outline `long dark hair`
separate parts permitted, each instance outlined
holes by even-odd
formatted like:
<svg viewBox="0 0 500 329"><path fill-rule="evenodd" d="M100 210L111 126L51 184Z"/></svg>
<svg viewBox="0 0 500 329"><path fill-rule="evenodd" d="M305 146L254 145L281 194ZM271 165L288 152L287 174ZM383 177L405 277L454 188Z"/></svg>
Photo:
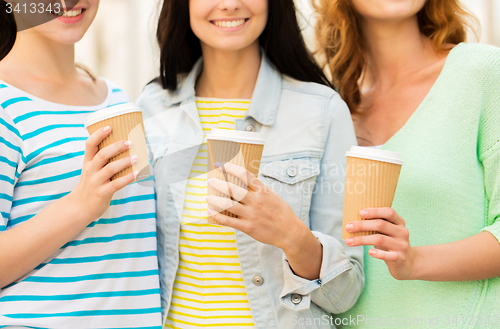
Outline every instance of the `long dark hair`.
<svg viewBox="0 0 500 329"><path fill-rule="evenodd" d="M268 21L265 29L259 38L259 43L267 56L280 72L297 80L308 82L314 82L332 87L324 73L308 51L299 28L293 0L268 0ZM164 0L158 23L157 38L160 48L160 80L164 89L176 91L178 74L190 72L194 64L202 54L200 42L191 29L189 15L189 0Z"/></svg>
<svg viewBox="0 0 500 329"><path fill-rule="evenodd" d="M7 4L4 0L0 0L0 60L2 60L11 50L15 42L17 33L17 28L13 13L7 13Z"/></svg>

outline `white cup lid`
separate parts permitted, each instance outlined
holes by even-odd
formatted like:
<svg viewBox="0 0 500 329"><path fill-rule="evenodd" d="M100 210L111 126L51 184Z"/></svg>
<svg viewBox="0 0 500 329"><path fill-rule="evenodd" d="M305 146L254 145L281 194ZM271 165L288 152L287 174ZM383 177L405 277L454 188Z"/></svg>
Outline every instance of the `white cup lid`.
<svg viewBox="0 0 500 329"><path fill-rule="evenodd" d="M229 141L243 143L264 145L265 141L263 138L261 133L257 132L249 132L236 130L220 129L212 129L210 134L207 134L206 139L217 140Z"/></svg>
<svg viewBox="0 0 500 329"><path fill-rule="evenodd" d="M368 147L352 146L350 151L346 152L346 156L361 158L379 161L397 164L402 166L404 163L399 153L385 150L376 149Z"/></svg>
<svg viewBox="0 0 500 329"><path fill-rule="evenodd" d="M92 113L87 117L87 121L84 126L86 128L100 121L113 117L133 112L143 112L136 104L132 103L125 103L127 104L122 104L109 107Z"/></svg>

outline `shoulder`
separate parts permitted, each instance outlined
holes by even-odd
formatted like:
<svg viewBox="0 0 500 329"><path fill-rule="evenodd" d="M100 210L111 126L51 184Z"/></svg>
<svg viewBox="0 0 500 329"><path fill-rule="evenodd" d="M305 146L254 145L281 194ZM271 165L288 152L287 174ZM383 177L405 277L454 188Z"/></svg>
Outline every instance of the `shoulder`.
<svg viewBox="0 0 500 329"><path fill-rule="evenodd" d="M500 73L500 48L491 45L474 43L461 43L452 50L449 55L449 60L453 66L461 68L462 72L476 76L481 76Z"/></svg>
<svg viewBox="0 0 500 329"><path fill-rule="evenodd" d="M2 146L11 145L17 145L22 143L22 137L15 122L15 117L13 117L13 113L9 111L9 106L14 104L17 102L27 101L28 99L21 94L18 90L6 85L0 79L0 138L11 144L5 144Z"/></svg>
<svg viewBox="0 0 500 329"><path fill-rule="evenodd" d="M103 84L103 85L107 87L108 97L109 95L109 101L110 105L126 102L130 102L130 99L126 92L119 86L113 82L105 78L97 78L97 83Z"/></svg>
<svg viewBox="0 0 500 329"><path fill-rule="evenodd" d="M180 89L179 87L176 91L165 90L157 78L147 85L146 85L136 103L143 110L143 114L145 117L151 117L160 112L170 107Z"/></svg>
<svg viewBox="0 0 500 329"><path fill-rule="evenodd" d="M349 109L339 93L333 89L327 86L312 82L305 82L297 80L287 76L283 76L283 97L285 97L293 95L293 100L308 110L305 113L309 115L315 112L321 115L321 119L327 122L332 120L342 118L341 120L351 120Z"/></svg>
<svg viewBox="0 0 500 329"><path fill-rule="evenodd" d="M168 97L168 92L162 88L161 84L160 83L157 79L155 79L145 86L142 93L139 98L137 102L143 104L144 102L147 106L147 103L153 101L161 99L167 99Z"/></svg>
<svg viewBox="0 0 500 329"><path fill-rule="evenodd" d="M4 122L8 122L13 125L16 121L17 117L33 110L37 108L35 104L35 98L31 95L7 83L0 79L0 117Z"/></svg>
<svg viewBox="0 0 500 329"><path fill-rule="evenodd" d="M19 97L23 96L25 97L29 96L27 93L13 86L8 84L2 80L0 80L0 105L6 101L10 99ZM5 108L4 106L0 106L0 108Z"/></svg>
<svg viewBox="0 0 500 329"><path fill-rule="evenodd" d="M285 75L283 75L282 78L283 85L282 86L283 90L285 90L299 94L301 94L306 98L308 94L313 97L321 97L327 99L334 97L339 94L335 90L327 86L312 82L308 82L300 81Z"/></svg>

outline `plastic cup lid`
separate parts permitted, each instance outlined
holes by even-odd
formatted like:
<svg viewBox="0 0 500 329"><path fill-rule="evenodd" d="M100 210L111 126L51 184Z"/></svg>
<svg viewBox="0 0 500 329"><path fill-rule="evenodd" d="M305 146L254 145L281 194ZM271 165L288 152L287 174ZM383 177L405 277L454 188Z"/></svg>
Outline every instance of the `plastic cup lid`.
<svg viewBox="0 0 500 329"><path fill-rule="evenodd" d="M125 103L127 104L122 104L109 107L95 112L91 114L87 117L87 121L84 126L86 128L98 122L117 116L133 112L143 112L136 104L132 103Z"/></svg>
<svg viewBox="0 0 500 329"><path fill-rule="evenodd" d="M265 141L263 138L261 133L257 132L249 132L236 130L218 129L212 129L210 134L207 134L206 139L217 140L229 141L243 143L264 145Z"/></svg>
<svg viewBox="0 0 500 329"><path fill-rule="evenodd" d="M385 162L401 165L405 164L399 153L385 150L376 149L368 147L352 146L350 151L346 152L346 156L361 158Z"/></svg>

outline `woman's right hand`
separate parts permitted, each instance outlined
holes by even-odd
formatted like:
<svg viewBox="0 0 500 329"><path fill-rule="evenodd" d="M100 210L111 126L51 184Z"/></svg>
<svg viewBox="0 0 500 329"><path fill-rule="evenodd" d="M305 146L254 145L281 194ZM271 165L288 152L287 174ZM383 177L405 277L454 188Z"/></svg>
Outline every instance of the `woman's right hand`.
<svg viewBox="0 0 500 329"><path fill-rule="evenodd" d="M111 127L108 126L98 130L87 139L83 167L80 180L77 186L68 196L72 202L74 207L81 210L81 213L89 223L98 218L106 211L115 192L121 189L135 180L138 173L137 171L111 181L110 178L117 173L131 166L137 162L137 156L133 155L110 163L108 161L119 154L130 149L132 142L128 141L118 141L100 150L99 151L98 146L111 132Z"/></svg>

